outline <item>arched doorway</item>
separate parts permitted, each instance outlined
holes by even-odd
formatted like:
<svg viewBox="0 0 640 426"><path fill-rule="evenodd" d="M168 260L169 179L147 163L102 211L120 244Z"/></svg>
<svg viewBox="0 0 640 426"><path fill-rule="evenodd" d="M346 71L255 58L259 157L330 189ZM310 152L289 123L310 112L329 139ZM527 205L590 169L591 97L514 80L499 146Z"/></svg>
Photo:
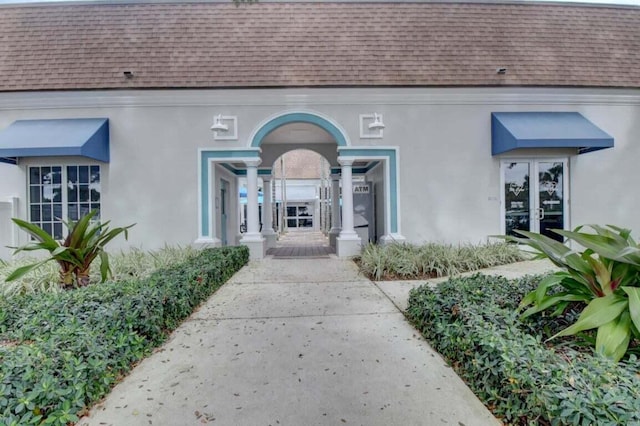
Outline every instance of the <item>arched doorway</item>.
<svg viewBox="0 0 640 426"><path fill-rule="evenodd" d="M273 221L272 206L259 204L259 182L263 183L263 193L271 193L273 181L272 166L283 153L297 149L307 149L319 153L328 161L331 172L332 193L341 194L340 201L332 202L332 208L339 208L338 213L331 216L342 218L339 229L332 224L330 239L339 257L348 257L359 254L363 242L354 229L354 207L353 202L354 174L377 175L378 209L379 241L403 239L399 232L397 147L352 146L347 133L334 120L314 112L286 112L271 117L258 125L248 139L246 148L226 149L200 149L199 174L199 237L197 242L219 244L216 213L217 202L212 195L215 191L216 173L230 173L246 178L246 232L239 236L236 242L248 246L253 259L262 259L275 237L275 231L271 225ZM264 203L271 203L271 197L264 197ZM261 210L265 216L261 217Z"/></svg>

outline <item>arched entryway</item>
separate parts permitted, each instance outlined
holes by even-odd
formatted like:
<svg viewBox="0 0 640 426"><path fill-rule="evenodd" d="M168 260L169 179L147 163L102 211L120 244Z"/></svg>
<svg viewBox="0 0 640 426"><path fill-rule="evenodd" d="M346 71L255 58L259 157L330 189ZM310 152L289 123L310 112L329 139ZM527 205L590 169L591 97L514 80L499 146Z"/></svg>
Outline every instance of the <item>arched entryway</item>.
<svg viewBox="0 0 640 426"><path fill-rule="evenodd" d="M379 241L404 239L399 235L397 148L352 146L347 132L334 120L315 112L299 112L287 112L273 116L257 126L247 141L248 148L238 149L200 149L199 173L200 177L199 200L199 237L198 242L220 244L217 213L218 201L214 194L218 178L216 172L233 174L246 177L246 232L239 236L238 242L248 246L254 259L262 258L275 238L275 231L271 225L273 221L271 202L271 197L264 197L261 218L258 191L260 181L263 187L263 193L270 193L273 181L271 168L276 159L286 152L300 148L309 149L322 155L330 163L333 194L341 193L340 199L332 203L333 208L340 209L334 217L342 219L339 227L332 224L330 236L339 257L348 257L359 254L363 242L354 229L353 193L354 187L354 173L375 175L378 180Z"/></svg>

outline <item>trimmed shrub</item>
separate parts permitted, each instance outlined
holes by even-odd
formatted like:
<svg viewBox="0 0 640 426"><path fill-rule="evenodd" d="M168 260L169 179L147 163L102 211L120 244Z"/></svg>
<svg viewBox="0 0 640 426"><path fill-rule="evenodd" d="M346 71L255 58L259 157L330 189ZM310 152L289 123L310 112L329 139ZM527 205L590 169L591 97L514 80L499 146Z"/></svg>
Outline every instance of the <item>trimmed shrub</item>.
<svg viewBox="0 0 640 426"><path fill-rule="evenodd" d="M423 286L411 292L407 316L436 350L444 356L481 400L504 422L511 425L603 425L640 424L640 379L637 374L637 358L633 355L618 364L589 351L573 349L566 341L553 348L543 344L544 335L565 326L548 317L538 315L525 322L520 322L517 308L522 297L536 287L542 277L528 277L511 282L503 278L477 275L472 277L452 279L434 288Z"/></svg>
<svg viewBox="0 0 640 426"><path fill-rule="evenodd" d="M225 247L204 250L192 259L168 268L158 270L146 279L87 286L73 291L51 294L28 295L0 301L0 424L7 425L65 424L78 421L82 411L109 392L110 388L138 361L147 355L198 306L248 261L249 253L247 247Z"/></svg>

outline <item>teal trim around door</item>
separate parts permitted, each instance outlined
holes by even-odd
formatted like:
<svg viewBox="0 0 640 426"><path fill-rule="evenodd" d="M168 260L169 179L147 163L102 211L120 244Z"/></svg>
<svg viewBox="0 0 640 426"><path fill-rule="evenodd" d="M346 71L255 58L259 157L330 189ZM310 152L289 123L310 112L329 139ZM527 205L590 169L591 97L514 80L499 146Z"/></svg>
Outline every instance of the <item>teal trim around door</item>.
<svg viewBox="0 0 640 426"><path fill-rule="evenodd" d="M210 225L213 209L211 201L210 174L210 167L213 162L241 162L247 160L260 160L260 153L259 149L243 149L241 150L200 150L199 155L199 184L200 188L199 195L199 238L213 238Z"/></svg>
<svg viewBox="0 0 640 426"><path fill-rule="evenodd" d="M398 198L398 173L397 156L398 158L397 148L366 148L346 147L344 148L338 148L340 157L355 157L359 159L374 159L383 158L388 161L389 169L389 175L390 229L390 233L399 233L398 220L399 211Z"/></svg>
<svg viewBox="0 0 640 426"><path fill-rule="evenodd" d="M260 128L253 138L251 144L252 147L260 147L264 138L272 131L284 125L292 123L308 123L316 125L328 132L335 140L338 146L348 146L347 141L342 131L332 123L326 119L317 115L310 113L294 112L296 113L290 113L279 116L269 121Z"/></svg>

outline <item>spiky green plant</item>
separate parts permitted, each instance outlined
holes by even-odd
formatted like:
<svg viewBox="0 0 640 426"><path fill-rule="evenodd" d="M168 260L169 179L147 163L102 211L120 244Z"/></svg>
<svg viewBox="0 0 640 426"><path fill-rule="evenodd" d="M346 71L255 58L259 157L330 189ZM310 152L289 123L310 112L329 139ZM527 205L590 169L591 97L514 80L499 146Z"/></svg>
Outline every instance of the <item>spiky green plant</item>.
<svg viewBox="0 0 640 426"><path fill-rule="evenodd" d="M573 231L559 230L552 231L586 248L582 251L575 250L564 244L541 234L524 231L515 231L527 238L507 236L507 240L525 244L537 250L539 258L547 258L563 270L555 273L542 280L536 290L530 293L522 300L523 318L552 308L554 316L562 314L571 303L577 302L586 304L577 321L550 338L573 335L586 330L597 329L596 340L596 351L613 360L620 360L627 351L632 337L640 338L640 252L640 248L632 237L630 230L610 225L603 227L596 225L587 225L593 232L581 232L583 225Z"/></svg>
<svg viewBox="0 0 640 426"><path fill-rule="evenodd" d="M122 233L128 239L128 229L136 224L109 230L109 221L103 223L91 221L98 211L94 210L82 217L76 222L63 222L69 231L68 235L62 244L38 226L14 217L13 222L32 236L35 240L15 249L14 254L25 251L45 250L49 252L49 257L41 261L19 267L4 279L9 282L17 279L48 262L55 261L59 266L59 284L64 288L88 286L91 265L98 256L101 261L100 270L102 283L106 280L111 271L109 264L109 258L104 246L116 237Z"/></svg>

